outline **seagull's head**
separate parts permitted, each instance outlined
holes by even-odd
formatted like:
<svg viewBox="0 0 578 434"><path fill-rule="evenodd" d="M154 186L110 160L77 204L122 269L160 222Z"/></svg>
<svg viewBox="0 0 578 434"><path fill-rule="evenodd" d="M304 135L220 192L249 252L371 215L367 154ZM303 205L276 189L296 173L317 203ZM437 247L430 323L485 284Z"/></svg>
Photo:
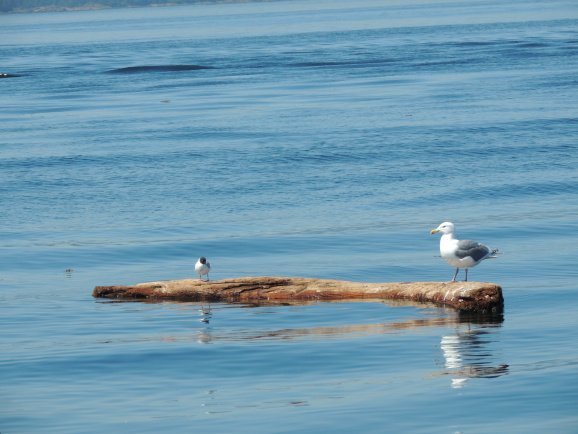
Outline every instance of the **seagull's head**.
<svg viewBox="0 0 578 434"><path fill-rule="evenodd" d="M431 231L430 233L433 234L440 232L444 234L447 234L454 233L454 227L453 223L449 222L445 222L440 224L437 228Z"/></svg>
<svg viewBox="0 0 578 434"><path fill-rule="evenodd" d="M200 257L199 260L200 263L202 264L206 264L206 258L204 257Z"/></svg>

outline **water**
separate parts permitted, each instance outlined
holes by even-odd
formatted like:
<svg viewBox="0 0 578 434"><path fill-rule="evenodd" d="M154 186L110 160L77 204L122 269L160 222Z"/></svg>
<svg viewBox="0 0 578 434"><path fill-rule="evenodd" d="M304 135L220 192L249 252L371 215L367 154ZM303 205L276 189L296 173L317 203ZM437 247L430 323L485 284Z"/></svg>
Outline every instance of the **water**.
<svg viewBox="0 0 578 434"><path fill-rule="evenodd" d="M17 76L0 79L0 198L2 206L0 240L0 430L4 433L33 432L383 432L471 433L500 432L575 432L578 428L577 270L578 188L577 162L578 8L573 2L474 2L298 1L0 16L2 72ZM456 223L458 234L499 248L506 253L469 271L471 280L496 282L504 288L505 310L502 317L470 318L436 306L392 302L374 303L355 302L260 306L188 303L113 302L91 298L93 286L193 277L195 260L203 254L212 264L212 280L250 275L303 276L373 282L449 280L454 271L439 258L439 238L428 233L446 219Z"/></svg>

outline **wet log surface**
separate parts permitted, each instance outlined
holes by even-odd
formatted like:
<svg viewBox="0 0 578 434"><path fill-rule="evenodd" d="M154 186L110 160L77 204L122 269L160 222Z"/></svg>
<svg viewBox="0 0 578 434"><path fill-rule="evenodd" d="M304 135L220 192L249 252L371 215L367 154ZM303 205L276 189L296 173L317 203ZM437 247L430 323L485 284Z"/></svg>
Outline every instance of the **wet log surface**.
<svg viewBox="0 0 578 434"><path fill-rule="evenodd" d="M503 306L502 288L496 284L479 282L457 282L446 285L440 282L369 283L363 283L310 278L282 277L245 277L208 282L191 279L142 283L130 286L96 286L92 296L99 298L224 302L267 302L363 299L401 299L433 303L455 307L461 311L476 312L500 312Z"/></svg>

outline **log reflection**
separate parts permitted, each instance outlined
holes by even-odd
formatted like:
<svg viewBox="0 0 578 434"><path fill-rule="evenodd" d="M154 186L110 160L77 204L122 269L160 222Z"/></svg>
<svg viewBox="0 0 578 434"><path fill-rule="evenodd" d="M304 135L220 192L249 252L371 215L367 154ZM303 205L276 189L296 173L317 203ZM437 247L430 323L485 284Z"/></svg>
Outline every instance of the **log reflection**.
<svg viewBox="0 0 578 434"><path fill-rule="evenodd" d="M440 369L430 375L429 378L447 375L452 377L451 388L463 388L468 380L474 378L491 378L503 375L508 373L508 365L496 363L497 356L495 347L503 320L502 314L486 314L460 313L450 308L440 308L439 305L405 300L379 300L378 302L393 307L415 307L421 310L421 318L366 324L354 324L280 329L276 330L257 328L250 329L214 327L213 322L214 317L218 318L223 309L250 309L271 307L271 312L261 309L261 313L272 313L280 306L291 306L295 307L316 304L318 302L295 302L240 304L235 305L225 304L162 302L168 308L182 311L185 316L192 316L203 325L197 325L187 334L152 336L147 340L161 340L167 342L193 341L204 344L216 343L231 344L242 342L285 341L285 342L298 341L352 339L362 336L381 334L395 334L420 332L439 327L440 343L437 348L438 356L434 356L434 360ZM336 301L324 303L348 303L359 302L366 303L370 300L361 300ZM152 304L142 301L138 304Z"/></svg>

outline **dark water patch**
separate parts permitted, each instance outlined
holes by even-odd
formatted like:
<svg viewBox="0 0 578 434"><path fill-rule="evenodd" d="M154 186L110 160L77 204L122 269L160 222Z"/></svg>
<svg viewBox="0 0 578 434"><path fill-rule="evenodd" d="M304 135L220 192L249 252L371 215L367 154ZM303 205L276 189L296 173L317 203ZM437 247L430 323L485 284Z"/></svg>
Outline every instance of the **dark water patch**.
<svg viewBox="0 0 578 434"><path fill-rule="evenodd" d="M517 372L532 371L537 371L544 370L557 369L561 367L572 366L578 365L578 359L574 358L561 358L557 359L540 360L536 362L530 363L521 364L515 367Z"/></svg>
<svg viewBox="0 0 578 434"><path fill-rule="evenodd" d="M228 80L217 79L213 79L206 76L190 79L188 77L186 81L179 80L163 81L158 81L153 85L151 85L147 88L150 89L168 91L184 87L207 88L211 87L220 86L230 85L233 81L232 79Z"/></svg>
<svg viewBox="0 0 578 434"><path fill-rule="evenodd" d="M319 61L315 61L299 62L290 64L289 66L300 67L306 67L345 66L355 66L378 65L387 63L391 63L397 61L396 59L380 59L357 61L327 61L323 62Z"/></svg>
<svg viewBox="0 0 578 434"><path fill-rule="evenodd" d="M85 156L79 155L73 156L62 156L40 157L34 157L11 159L7 159L2 162L5 169L14 168L22 168L26 169L37 168L46 168L58 166L68 165L86 164L91 165L97 162L100 158L96 157Z"/></svg>
<svg viewBox="0 0 578 434"><path fill-rule="evenodd" d="M468 188L464 188L461 184L455 187L445 186L445 193L435 195L435 200L429 195L407 195L404 199L399 198L391 202L384 200L384 204L390 204L394 203L398 206L411 207L427 206L433 204L437 206L445 204L452 205L459 199L461 203L472 202L487 201L495 202L499 200L510 199L535 198L536 200L543 198L563 197L578 190L578 181L570 181L566 182L541 182L520 184L510 183L481 185Z"/></svg>
<svg viewBox="0 0 578 434"><path fill-rule="evenodd" d="M463 42L458 42L453 44L454 46L463 47L469 47L488 46L497 45L498 43L499 42L491 41L465 41Z"/></svg>
<svg viewBox="0 0 578 434"><path fill-rule="evenodd" d="M548 197L564 195L578 191L578 182L570 180L566 182L528 182L524 184L505 184L488 188L481 188L469 189L465 191L465 196L473 198L489 198L494 199L499 197L502 198L541 197L547 196Z"/></svg>
<svg viewBox="0 0 578 434"><path fill-rule="evenodd" d="M132 74L136 73L159 72L170 72L191 71L213 69L217 69L209 66L197 65L176 65L152 65L138 66L119 68L107 71L107 72L112 73L117 73Z"/></svg>
<svg viewBox="0 0 578 434"><path fill-rule="evenodd" d="M539 48L548 47L549 45L550 44L539 42L523 42L525 43L521 43L517 46L521 47L526 48Z"/></svg>
<svg viewBox="0 0 578 434"><path fill-rule="evenodd" d="M463 59L445 60L438 61L426 62L417 63L416 66L421 67L439 66L456 65L467 65L475 63L479 60L471 57L467 59Z"/></svg>
<svg viewBox="0 0 578 434"><path fill-rule="evenodd" d="M300 68L325 68L340 67L355 68L378 67L384 65L397 63L401 59L383 58L378 58L380 59L364 60L329 61L307 61L290 63L286 66Z"/></svg>
<svg viewBox="0 0 578 434"><path fill-rule="evenodd" d="M21 77L21 75L13 74L4 73L0 73L0 79L3 78L10 78Z"/></svg>
<svg viewBox="0 0 578 434"><path fill-rule="evenodd" d="M558 50L559 46L545 43L538 42L516 41L512 41L503 45L502 49L502 53L507 56L530 57L555 57L559 56Z"/></svg>
<svg viewBox="0 0 578 434"><path fill-rule="evenodd" d="M139 164L148 164L169 163L172 161L178 161L201 158L203 154L199 152L191 151L185 151L181 152L174 152L150 153L138 155L132 154L88 155L78 155L18 158L6 159L2 161L3 166L6 170L11 168L15 169L53 168L69 166L82 167L105 166L111 166Z"/></svg>
<svg viewBox="0 0 578 434"><path fill-rule="evenodd" d="M298 63L290 64L290 66L301 67L314 67L333 66L341 66L355 64L352 62L300 62Z"/></svg>
<svg viewBox="0 0 578 434"><path fill-rule="evenodd" d="M315 166L321 163L346 163L363 162L376 159L373 153L369 155L360 154L353 151L349 152L342 150L338 150L326 148L302 150L297 149L293 150L288 149L276 154L275 149L271 147L271 152L268 154L263 153L256 161L266 165L274 163L283 163L291 165L291 163L297 163Z"/></svg>

